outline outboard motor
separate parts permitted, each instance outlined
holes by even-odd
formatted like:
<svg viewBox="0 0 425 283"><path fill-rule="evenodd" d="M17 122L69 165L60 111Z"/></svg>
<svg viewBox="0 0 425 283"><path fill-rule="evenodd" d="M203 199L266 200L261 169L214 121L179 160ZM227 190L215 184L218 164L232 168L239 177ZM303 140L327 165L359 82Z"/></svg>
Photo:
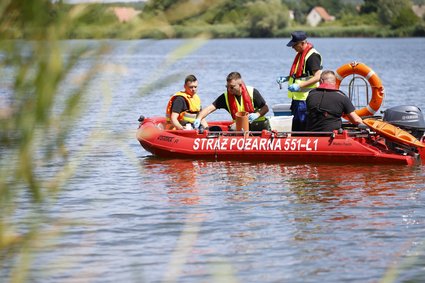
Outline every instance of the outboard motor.
<svg viewBox="0 0 425 283"><path fill-rule="evenodd" d="M406 105L404 106L399 106L393 107L388 109L383 112L383 120L392 124L400 128L409 132L419 140L423 137L425 130L425 123L423 115L421 109L415 106Z"/></svg>

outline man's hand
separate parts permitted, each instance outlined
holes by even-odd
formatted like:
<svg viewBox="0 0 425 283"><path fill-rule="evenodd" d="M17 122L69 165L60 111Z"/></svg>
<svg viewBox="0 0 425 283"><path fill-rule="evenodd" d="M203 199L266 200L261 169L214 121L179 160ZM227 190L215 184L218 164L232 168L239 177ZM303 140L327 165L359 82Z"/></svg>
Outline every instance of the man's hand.
<svg viewBox="0 0 425 283"><path fill-rule="evenodd" d="M279 76L276 80L276 81L278 84L282 84L286 82L287 80L288 82L288 77L284 76Z"/></svg>
<svg viewBox="0 0 425 283"><path fill-rule="evenodd" d="M276 81L279 85L279 88L282 89L282 84L288 81L288 77L284 76L279 76Z"/></svg>
<svg viewBox="0 0 425 283"><path fill-rule="evenodd" d="M194 130L195 129L199 129L200 123L201 125L201 120L200 119L196 119L193 123Z"/></svg>
<svg viewBox="0 0 425 283"><path fill-rule="evenodd" d="M255 113L250 113L248 116L249 123L253 123L252 122L260 117L260 114L257 112L253 112Z"/></svg>
<svg viewBox="0 0 425 283"><path fill-rule="evenodd" d="M294 84L288 86L288 90L292 92L296 92L300 90L300 86L298 84L294 83Z"/></svg>

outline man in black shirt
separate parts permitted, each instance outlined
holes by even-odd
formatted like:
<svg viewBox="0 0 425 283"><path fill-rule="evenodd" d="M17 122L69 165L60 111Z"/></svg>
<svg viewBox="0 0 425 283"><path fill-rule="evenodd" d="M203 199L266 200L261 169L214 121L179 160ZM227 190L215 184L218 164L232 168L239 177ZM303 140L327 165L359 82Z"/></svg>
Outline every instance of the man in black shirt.
<svg viewBox="0 0 425 283"><path fill-rule="evenodd" d="M184 90L178 92L171 96L166 109L167 129L177 129L175 130L192 129L191 125L195 120L198 114L201 109L201 102L200 98L197 93L198 83L197 78L193 75L188 75L185 79ZM204 119L202 123L206 128L208 125Z"/></svg>
<svg viewBox="0 0 425 283"><path fill-rule="evenodd" d="M355 113L355 108L349 98L342 92L336 88L336 77L334 71L327 70L322 72L320 79L320 83L319 87L309 92L306 102L307 106L307 130L317 132L328 132L340 129L342 125L341 116L346 113L348 119L354 124L357 125L362 123L362 119Z"/></svg>
<svg viewBox="0 0 425 283"><path fill-rule="evenodd" d="M213 103L202 110L198 115L197 119L194 124L195 129L199 126L199 122L211 113L218 109L225 109L230 113L234 121L236 119L235 115L237 112L244 111L250 113L248 117L250 123L249 130L254 131L260 131L264 129L270 130L269 121L264 116L268 111L269 109L264 99L258 90L250 86L246 86L242 80L240 73L236 72L232 72L227 77L227 90L216 99Z"/></svg>

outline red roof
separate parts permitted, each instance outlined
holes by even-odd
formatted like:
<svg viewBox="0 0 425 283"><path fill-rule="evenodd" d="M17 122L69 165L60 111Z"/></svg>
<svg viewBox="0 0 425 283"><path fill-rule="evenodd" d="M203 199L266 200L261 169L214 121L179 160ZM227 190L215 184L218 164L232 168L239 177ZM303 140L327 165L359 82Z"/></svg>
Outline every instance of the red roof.
<svg viewBox="0 0 425 283"><path fill-rule="evenodd" d="M320 6L317 6L313 8L322 18L325 21L332 21L334 18L328 14L329 13L325 10L326 9Z"/></svg>
<svg viewBox="0 0 425 283"><path fill-rule="evenodd" d="M113 8L112 8L116 16L120 22L127 22L131 20L141 12L142 11L135 10L134 8L130 7L115 7Z"/></svg>

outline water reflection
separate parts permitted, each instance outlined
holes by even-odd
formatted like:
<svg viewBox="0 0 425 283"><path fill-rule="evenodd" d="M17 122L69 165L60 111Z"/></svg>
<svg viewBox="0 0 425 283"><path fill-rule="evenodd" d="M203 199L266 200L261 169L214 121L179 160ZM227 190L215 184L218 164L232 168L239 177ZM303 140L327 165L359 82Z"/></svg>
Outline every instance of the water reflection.
<svg viewBox="0 0 425 283"><path fill-rule="evenodd" d="M200 162L188 160L170 159L171 160L163 159L159 159L154 157L150 157L142 160L141 166L146 172L144 173L152 176L152 184L159 190L166 189L170 202L174 203L178 203L186 205L192 205L199 204L200 200L199 190L201 186L198 182L198 175L202 173L202 168L205 167L203 162ZM162 182L158 182L157 176L162 179Z"/></svg>
<svg viewBox="0 0 425 283"><path fill-rule="evenodd" d="M207 270L200 271L198 265L212 254L223 254L231 262L243 262L243 267L237 264L240 271L249 273L251 269L262 268L262 264L256 260L257 254L266 253L272 257L285 255L287 259L278 278L287 272L307 277L325 278L339 277L333 270L345 270L351 267L362 268L367 264L374 263L381 268L368 274L374 279L387 266L387 259L396 260L411 247L411 241L399 233L402 229L414 234L423 226L422 216L415 207L421 207L421 197L425 191L425 180L424 167L315 164L289 164L224 161L168 160L151 157L141 160L142 176L152 176L144 181L155 187L163 202L161 214L172 216L175 221L189 225L190 231L197 231L187 242L187 247L174 257L186 259L184 273L195 276L199 271L201 276L207 274ZM290 265L292 261L303 262L302 266ZM180 234L183 240L187 236L184 229ZM327 269L331 264L335 269ZM356 278L356 274L351 274L352 278Z"/></svg>
<svg viewBox="0 0 425 283"><path fill-rule="evenodd" d="M333 209L339 206L353 207L359 205L382 206L393 206L400 205L400 190L414 190L422 191L425 187L424 167L396 166L339 165L327 164L296 164L288 165L277 163L265 163L226 161L217 162L213 161L173 159L162 159L154 157L148 157L141 160L141 165L144 175L151 176L150 182L158 188L167 190L170 201L185 204L200 204L201 196L213 191L224 191L228 197L228 201L239 202L256 199L268 193L279 193L282 198L287 198L293 203L303 204L310 203L325 203L330 204L326 209Z"/></svg>
<svg viewBox="0 0 425 283"><path fill-rule="evenodd" d="M317 202L332 203L338 205L357 204L355 203L372 201L371 205L389 205L384 199L376 197L396 197L398 194L397 190L402 190L414 188L423 189L423 185L425 180L421 167L411 167L405 166L401 167L387 166L337 165L302 165L293 167L282 166L282 172L288 176L287 181L291 189L298 198L299 203Z"/></svg>
<svg viewBox="0 0 425 283"><path fill-rule="evenodd" d="M425 190L425 178L422 167L366 166L353 166L322 165L318 166L308 166L282 167L282 171L288 175L287 183L292 194L291 199L292 203L304 205L302 211L295 209L291 210L295 226L297 227L294 238L298 241L315 240L325 240L321 237L312 239L311 235L327 235L340 231L345 237L350 238L354 241L358 240L356 234L349 235L341 231L357 230L363 233L376 235L383 234L384 229L394 229L399 226L401 216L405 225L411 225L418 224L417 213L410 207L420 204L421 195ZM339 236L335 236L334 240L337 241Z"/></svg>
<svg viewBox="0 0 425 283"><path fill-rule="evenodd" d="M185 159L164 159L153 157L147 157L140 162L145 175L156 176L152 180L152 185L154 184L159 189L163 188L167 190L170 201L190 205L199 204L201 200L201 196L209 193L224 192L227 197L227 201L234 202L240 202L248 200L253 196L257 195L261 192L261 188L256 189L256 184L260 183L264 181L264 176L261 172L265 171L267 164L263 163L243 163L227 161L183 160Z"/></svg>

